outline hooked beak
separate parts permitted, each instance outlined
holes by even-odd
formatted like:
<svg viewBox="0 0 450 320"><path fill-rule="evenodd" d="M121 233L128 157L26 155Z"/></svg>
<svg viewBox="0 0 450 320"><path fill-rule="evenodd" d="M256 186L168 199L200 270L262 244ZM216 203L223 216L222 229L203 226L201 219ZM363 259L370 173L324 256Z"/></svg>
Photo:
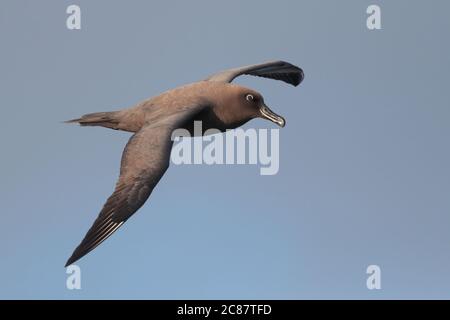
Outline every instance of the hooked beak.
<svg viewBox="0 0 450 320"><path fill-rule="evenodd" d="M269 107L264 104L263 104L261 108L260 107L260 112L263 118L265 118L277 124L281 127L284 127L286 122L285 123L285 119L279 115L278 115L272 111Z"/></svg>

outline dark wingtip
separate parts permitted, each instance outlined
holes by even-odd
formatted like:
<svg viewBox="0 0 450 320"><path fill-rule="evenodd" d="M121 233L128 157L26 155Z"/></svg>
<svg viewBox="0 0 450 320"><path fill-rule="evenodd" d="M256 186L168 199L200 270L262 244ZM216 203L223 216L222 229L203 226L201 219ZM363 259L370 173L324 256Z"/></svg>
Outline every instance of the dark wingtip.
<svg viewBox="0 0 450 320"><path fill-rule="evenodd" d="M277 60L279 61L273 61L281 68L285 68L289 70L290 68L290 73L287 78L282 80L296 87L297 86L304 81L304 74L303 70L299 67L288 62L281 60Z"/></svg>
<svg viewBox="0 0 450 320"><path fill-rule="evenodd" d="M66 268L67 267L77 261L80 257L76 257L75 254L75 252L67 261L64 267Z"/></svg>
<svg viewBox="0 0 450 320"><path fill-rule="evenodd" d="M303 82L304 78L304 73L302 69L297 67L296 67L298 70L298 77L296 77L295 82L293 84L294 86L298 86L299 84Z"/></svg>
<svg viewBox="0 0 450 320"><path fill-rule="evenodd" d="M68 260L64 266L64 268L66 268L73 263L72 261Z"/></svg>

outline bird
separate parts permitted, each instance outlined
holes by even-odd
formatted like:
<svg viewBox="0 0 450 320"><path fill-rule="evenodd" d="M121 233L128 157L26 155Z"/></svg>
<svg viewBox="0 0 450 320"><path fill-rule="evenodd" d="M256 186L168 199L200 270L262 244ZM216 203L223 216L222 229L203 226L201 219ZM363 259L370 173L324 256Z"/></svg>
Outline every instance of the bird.
<svg viewBox="0 0 450 320"><path fill-rule="evenodd" d="M147 200L169 166L172 143L171 135L174 130L181 128L193 133L193 121L202 121L203 131L213 128L223 131L236 128L255 118L262 118L273 122L281 127L285 126L285 119L271 110L265 103L261 94L254 90L232 83L235 78L242 75L248 75L283 81L296 87L304 80L304 74L302 69L288 62L278 60L225 70L214 74L205 79L175 88L141 102L129 108L116 111L91 113L65 122L78 124L82 126L97 126L134 133L125 146L120 163L120 174L113 193L107 200L93 224L66 263L65 268L77 261L93 250L124 224Z"/></svg>

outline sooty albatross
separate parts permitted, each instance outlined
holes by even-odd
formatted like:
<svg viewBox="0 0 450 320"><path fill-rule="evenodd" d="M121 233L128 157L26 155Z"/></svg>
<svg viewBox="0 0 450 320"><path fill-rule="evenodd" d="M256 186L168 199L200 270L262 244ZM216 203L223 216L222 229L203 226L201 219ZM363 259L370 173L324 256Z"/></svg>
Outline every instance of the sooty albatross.
<svg viewBox="0 0 450 320"><path fill-rule="evenodd" d="M255 117L266 118L282 127L286 124L284 118L271 111L265 104L262 96L256 91L231 83L233 79L241 75L250 75L279 80L297 86L304 79L303 71L298 67L283 61L273 61L264 63L226 70L215 74L204 80L176 88L144 101L130 108L117 111L86 114L80 118L67 121L69 123L77 123L83 126L100 126L134 133L126 145L121 159L120 175L113 193L107 200L96 220L72 255L67 261L66 266L70 265L91 251L111 235L144 204L168 167L172 143L171 134L175 129L184 128L192 133L194 121L202 121L203 130L214 128L224 131L238 127Z"/></svg>

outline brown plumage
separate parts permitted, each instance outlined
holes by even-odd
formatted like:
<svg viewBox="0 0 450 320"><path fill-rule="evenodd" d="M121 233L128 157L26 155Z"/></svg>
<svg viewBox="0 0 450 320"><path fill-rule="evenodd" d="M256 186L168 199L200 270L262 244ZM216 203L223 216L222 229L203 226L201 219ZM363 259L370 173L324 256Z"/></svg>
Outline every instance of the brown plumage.
<svg viewBox="0 0 450 320"><path fill-rule="evenodd" d="M262 96L257 91L229 83L238 76L245 74L280 80L296 86L303 80L303 71L294 65L281 61L274 61L261 64L227 70L213 75L204 80L170 90L130 108L118 111L93 113L85 115L80 118L67 121L69 123L78 123L83 126L101 126L135 133L130 139L123 152L119 178L115 190L105 203L99 215L85 237L67 261L66 266L73 263L91 251L112 234L143 205L169 166L170 151L172 146L171 134L175 129L182 128L188 129L193 134L193 121L202 121L203 130L216 128L222 131L238 127L256 117L265 118L283 127L285 123L284 119L270 110L264 103Z"/></svg>

